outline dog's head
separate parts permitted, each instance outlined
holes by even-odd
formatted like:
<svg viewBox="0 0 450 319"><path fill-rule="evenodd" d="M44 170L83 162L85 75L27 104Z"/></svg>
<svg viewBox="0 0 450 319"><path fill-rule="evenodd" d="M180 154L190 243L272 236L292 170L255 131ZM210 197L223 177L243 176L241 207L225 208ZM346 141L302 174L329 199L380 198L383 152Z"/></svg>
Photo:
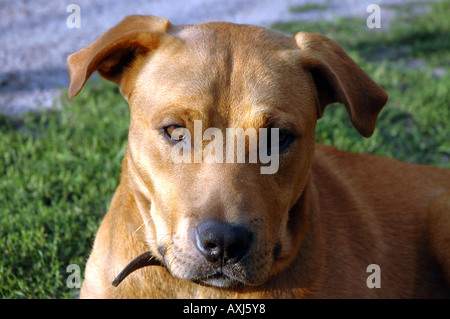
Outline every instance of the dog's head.
<svg viewBox="0 0 450 319"><path fill-rule="evenodd" d="M356 129L364 136L371 136L378 114L388 97L343 51L336 43L319 34L299 33L293 38L260 27L222 23L176 26L163 19L152 16L132 16L125 19L89 46L69 57L68 62L71 78L69 97L75 96L96 69L104 77L118 84L130 107L130 129L124 167L128 185L140 214L140 222L134 225L137 237L142 232L153 256L162 261L173 276L215 286L226 287L236 284L257 285L264 283L270 276L283 269L294 257L308 229L308 208L302 195L309 180L314 151L316 121L329 103L343 102ZM273 171L264 173L261 168L273 160ZM244 155L244 161L238 159L239 154Z"/></svg>

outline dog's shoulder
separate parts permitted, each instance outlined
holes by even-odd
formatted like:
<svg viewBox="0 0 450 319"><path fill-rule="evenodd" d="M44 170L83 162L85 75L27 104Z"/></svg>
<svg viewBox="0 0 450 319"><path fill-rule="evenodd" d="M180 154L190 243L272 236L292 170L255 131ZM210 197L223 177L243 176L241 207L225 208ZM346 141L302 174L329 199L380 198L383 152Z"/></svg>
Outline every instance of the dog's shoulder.
<svg viewBox="0 0 450 319"><path fill-rule="evenodd" d="M320 193L339 193L348 198L357 193L359 198L374 199L372 201L389 203L387 207L393 207L392 204L402 200L405 205L412 205L418 210L425 210L432 198L442 193L450 190L450 170L442 168L401 161L376 155L355 153L340 150L334 147L317 144L312 169L313 176ZM409 196L401 196L401 192L407 192ZM393 205L402 209L406 209L403 205Z"/></svg>

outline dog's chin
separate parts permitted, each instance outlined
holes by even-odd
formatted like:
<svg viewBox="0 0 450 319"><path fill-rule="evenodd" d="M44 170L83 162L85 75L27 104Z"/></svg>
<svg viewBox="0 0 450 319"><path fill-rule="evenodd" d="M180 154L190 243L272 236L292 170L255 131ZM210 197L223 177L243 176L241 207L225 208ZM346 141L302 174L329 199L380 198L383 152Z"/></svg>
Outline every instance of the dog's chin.
<svg viewBox="0 0 450 319"><path fill-rule="evenodd" d="M241 284L241 282L222 273L217 273L212 276L204 277L206 278L196 279L192 281L194 282L201 285L215 287L224 288L228 288L236 286L240 284Z"/></svg>

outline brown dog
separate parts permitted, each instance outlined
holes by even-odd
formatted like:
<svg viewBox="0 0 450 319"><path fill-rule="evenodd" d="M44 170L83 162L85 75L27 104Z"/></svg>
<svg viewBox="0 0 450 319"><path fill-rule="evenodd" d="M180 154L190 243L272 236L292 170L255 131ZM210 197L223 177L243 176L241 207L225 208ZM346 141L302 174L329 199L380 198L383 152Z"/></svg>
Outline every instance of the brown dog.
<svg viewBox="0 0 450 319"><path fill-rule="evenodd" d="M221 298L251 298L384 297L450 297L450 171L367 155L347 153L333 148L315 144L315 125L329 103L340 102L344 104L355 128L366 138L373 133L378 114L387 101L387 95L344 52L336 43L321 35L300 32L293 38L255 26L215 23L192 25L172 25L167 20L151 16L129 16L92 44L69 57L68 62L71 78L69 97L76 96L96 69L103 77L116 83L129 103L131 115L128 144L122 166L121 180L108 212L100 226L86 270L81 297L180 298L204 297ZM262 161L255 163L210 162L174 163L170 155L176 145L183 145L194 153L188 133L192 131L196 120L201 121L203 133L208 128L219 128L223 133L228 128L279 128L278 142L279 166L275 174L261 174Z"/></svg>

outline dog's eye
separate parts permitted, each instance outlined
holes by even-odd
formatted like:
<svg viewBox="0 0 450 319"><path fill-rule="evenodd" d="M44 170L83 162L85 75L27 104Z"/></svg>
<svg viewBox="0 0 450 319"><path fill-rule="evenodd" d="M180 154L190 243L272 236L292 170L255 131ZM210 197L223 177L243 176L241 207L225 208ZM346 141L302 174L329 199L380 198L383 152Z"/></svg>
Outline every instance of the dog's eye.
<svg viewBox="0 0 450 319"><path fill-rule="evenodd" d="M187 129L184 127L176 125L171 125L164 127L164 131L167 137L172 141L176 142L181 141L185 141L187 138Z"/></svg>
<svg viewBox="0 0 450 319"><path fill-rule="evenodd" d="M295 139L295 135L291 132L287 130L279 129L278 142L279 150L279 154L282 154L292 143ZM267 146L268 154L271 154L271 133L268 133L267 139Z"/></svg>
<svg viewBox="0 0 450 319"><path fill-rule="evenodd" d="M279 133L279 152L280 154L284 152L291 144L295 139L295 136L290 132L286 130L280 130Z"/></svg>

